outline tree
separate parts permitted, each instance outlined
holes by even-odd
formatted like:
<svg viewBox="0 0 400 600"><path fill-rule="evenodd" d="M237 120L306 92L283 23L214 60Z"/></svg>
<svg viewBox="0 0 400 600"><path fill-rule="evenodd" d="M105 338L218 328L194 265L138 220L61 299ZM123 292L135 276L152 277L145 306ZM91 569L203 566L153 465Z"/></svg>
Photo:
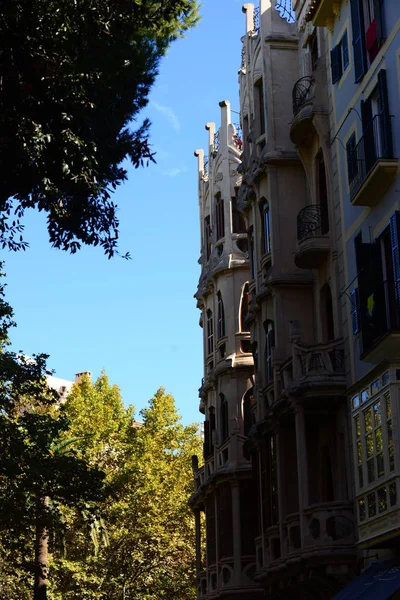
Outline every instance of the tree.
<svg viewBox="0 0 400 600"><path fill-rule="evenodd" d="M67 556L55 560L52 594L55 600L72 600L77 597L87 600L116 600L122 597L123 589L128 600L193 600L195 596L195 544L194 521L188 505L188 498L192 490L191 456L200 452L200 437L196 426L183 426L176 411L173 398L160 388L141 415L141 423L136 422L133 409L124 409L117 387L109 385L104 372L93 385L85 378L81 384L75 386L65 406L66 414L72 419L69 434L85 440L83 432L96 430L96 434L88 437L81 449L90 461L98 461L105 468L109 494L103 509L109 540L108 547L100 546L96 556L90 551L85 538L85 532L78 521L71 522L69 530L75 543L67 543Z"/></svg>
<svg viewBox="0 0 400 600"><path fill-rule="evenodd" d="M47 385L46 378L48 372L44 355L28 358L7 350L9 328L13 325L11 308L4 298L4 284L0 283L0 539L0 567L2 575L0 587L0 597L9 599L21 599L21 588L16 588L13 581L15 577L26 583L34 579L34 600L46 600L49 540L53 545L58 542L57 535L64 533L63 508L94 515L103 496L103 472L96 467L91 467L83 456L78 457L63 436L69 425L69 420L63 412L54 408L58 397ZM10 584L3 578L6 573L11 576Z"/></svg>
<svg viewBox="0 0 400 600"><path fill-rule="evenodd" d="M126 171L120 164L128 157L136 168L154 157L148 142L148 120L133 130L131 125L147 102L149 91L154 81L160 60L172 41L186 32L198 19L198 0L49 0L7 0L0 7L0 244L14 250L26 247L21 220L26 209L35 208L46 213L50 241L54 247L75 252L82 244L101 245L109 258L117 251L119 221L115 204L111 201L111 193L126 177Z"/></svg>

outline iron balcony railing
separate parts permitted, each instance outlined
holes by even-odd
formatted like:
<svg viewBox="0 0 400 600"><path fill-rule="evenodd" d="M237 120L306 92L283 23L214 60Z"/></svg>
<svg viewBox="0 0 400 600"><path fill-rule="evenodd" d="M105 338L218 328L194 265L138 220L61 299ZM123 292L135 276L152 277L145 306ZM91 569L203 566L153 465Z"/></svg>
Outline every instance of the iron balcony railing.
<svg viewBox="0 0 400 600"><path fill-rule="evenodd" d="M219 132L216 132L214 135L214 152L218 151L220 143L219 136Z"/></svg>
<svg viewBox="0 0 400 600"><path fill-rule="evenodd" d="M311 76L304 76L296 82L294 86L292 91L293 113L295 115L305 103L309 102L313 98L314 92L314 85L315 79Z"/></svg>
<svg viewBox="0 0 400 600"><path fill-rule="evenodd" d="M329 230L329 225L327 207L324 205L309 205L300 211L297 217L297 236L298 242L300 242L311 237L327 234Z"/></svg>
<svg viewBox="0 0 400 600"><path fill-rule="evenodd" d="M382 113L375 116L370 123L365 129L363 135L353 149L347 147L348 178L351 198L355 196L378 159L394 159L392 137L391 115Z"/></svg>

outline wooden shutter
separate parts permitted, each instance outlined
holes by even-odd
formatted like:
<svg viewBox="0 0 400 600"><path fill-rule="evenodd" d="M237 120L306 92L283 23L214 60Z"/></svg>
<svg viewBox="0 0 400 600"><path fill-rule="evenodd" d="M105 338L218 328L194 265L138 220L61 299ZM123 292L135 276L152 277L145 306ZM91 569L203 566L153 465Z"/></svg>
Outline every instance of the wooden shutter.
<svg viewBox="0 0 400 600"><path fill-rule="evenodd" d="M382 47L385 37L385 30L384 17L383 8L384 0L373 0L374 6L374 13L376 22L377 34L378 48Z"/></svg>
<svg viewBox="0 0 400 600"><path fill-rule="evenodd" d="M380 128L381 133L382 151L383 158L393 158L393 144L391 124L391 119L389 111L388 93L387 86L387 78L385 69L381 69L378 74L378 79L379 99L382 117L380 117L381 121Z"/></svg>
<svg viewBox="0 0 400 600"><path fill-rule="evenodd" d="M356 146L355 133L349 139L346 145L347 162L348 176L348 180L349 184L351 184L358 172L358 165L356 153Z"/></svg>
<svg viewBox="0 0 400 600"><path fill-rule="evenodd" d="M353 46L353 50L355 73L355 82L358 83L361 79L366 71L366 61L365 40L365 36L363 22L363 17L362 0L350 0L353 40L352 42Z"/></svg>
<svg viewBox="0 0 400 600"><path fill-rule="evenodd" d="M331 52L331 65L332 81L332 85L339 81L342 74L342 70L341 51L340 45L336 45Z"/></svg>
<svg viewBox="0 0 400 600"><path fill-rule="evenodd" d="M390 218L390 232L392 255L393 271L394 285L397 309L397 317L400 318L400 212L396 211Z"/></svg>
<svg viewBox="0 0 400 600"><path fill-rule="evenodd" d="M359 319L359 307L358 292L358 288L355 289L350 292L350 308L352 324L352 330L354 335L360 332Z"/></svg>
<svg viewBox="0 0 400 600"><path fill-rule="evenodd" d="M342 69L345 70L349 64L349 57L348 42L348 38L347 31L346 31L343 36L340 45L341 45L342 55L343 60L342 61Z"/></svg>
<svg viewBox="0 0 400 600"><path fill-rule="evenodd" d="M361 113L363 132L363 156L359 158L365 158L365 172L362 176L366 176L366 175L375 163L377 157L374 132L374 123L372 109L372 103L369 97L365 101L361 100ZM380 123L375 123L377 127Z"/></svg>

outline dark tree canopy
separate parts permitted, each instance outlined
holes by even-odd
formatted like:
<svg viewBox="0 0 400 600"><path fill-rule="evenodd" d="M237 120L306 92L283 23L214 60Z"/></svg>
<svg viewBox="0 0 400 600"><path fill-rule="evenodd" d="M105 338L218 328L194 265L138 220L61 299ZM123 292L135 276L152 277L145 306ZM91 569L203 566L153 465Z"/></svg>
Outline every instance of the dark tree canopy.
<svg viewBox="0 0 400 600"><path fill-rule="evenodd" d="M101 245L110 258L117 250L119 225L116 206L111 199L111 193L126 177L126 171L120 164L128 157L136 168L154 158L148 143L148 120L132 129L132 124L146 103L161 58L171 42L196 23L198 16L197 0L13 0L1 3L0 14L0 244L15 251L28 245L22 236L21 218L28 207L46 211L50 241L54 247L75 252L82 244Z"/></svg>

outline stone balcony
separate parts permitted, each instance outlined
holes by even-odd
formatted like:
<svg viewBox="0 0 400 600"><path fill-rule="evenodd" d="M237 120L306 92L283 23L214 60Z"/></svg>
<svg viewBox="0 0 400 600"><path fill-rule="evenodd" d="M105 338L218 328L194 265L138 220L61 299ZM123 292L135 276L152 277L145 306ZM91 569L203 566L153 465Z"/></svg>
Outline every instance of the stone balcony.
<svg viewBox="0 0 400 600"><path fill-rule="evenodd" d="M296 266L306 269L319 268L322 264L330 251L329 223L326 205L315 204L304 207L299 213L297 217L297 246L295 256L295 262Z"/></svg>

